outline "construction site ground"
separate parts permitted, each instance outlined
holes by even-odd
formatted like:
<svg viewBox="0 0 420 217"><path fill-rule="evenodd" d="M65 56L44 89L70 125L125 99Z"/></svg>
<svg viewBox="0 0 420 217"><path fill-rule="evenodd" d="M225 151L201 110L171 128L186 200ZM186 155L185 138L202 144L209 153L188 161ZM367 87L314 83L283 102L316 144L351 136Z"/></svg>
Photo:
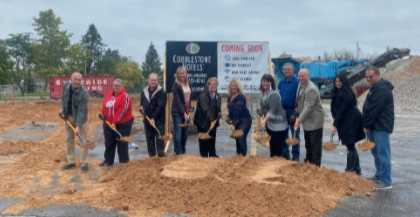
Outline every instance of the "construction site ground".
<svg viewBox="0 0 420 217"><path fill-rule="evenodd" d="M224 123L218 130L216 149L218 154L223 159L206 159L199 157L198 142L195 134L190 135L187 142L187 156L173 156L173 145L169 147L168 157L163 159L148 158L144 134L142 130L140 118L136 115L134 140L140 149L130 149L131 161L127 164L119 164L117 155L114 167L99 167L98 164L103 160L104 144L100 120L96 116L101 104L100 100L93 99L89 105L89 134L96 143L96 148L89 152L90 162L90 171L81 174L79 162L75 169L61 172L60 168L66 163L64 144L64 123L58 116L59 102L47 101L20 103L1 103L0 129L0 216L15 215L46 216L329 216L420 216L420 209L418 205L420 198L420 174L418 168L420 164L420 149L417 144L420 139L420 115L401 113L396 115L394 132L391 137L393 190L375 192L370 189L371 183L353 174L343 173L346 163L346 147L341 145L329 152L323 151L322 168L317 168L311 165L294 163L281 158L269 159L269 148L259 143L251 148L251 132L248 137L248 150L256 150L258 157L236 157L234 140L229 138L230 130ZM375 171L372 154L359 151L363 177L371 177ZM327 112L324 130L324 141L329 141L332 118ZM300 162L305 158L304 142L302 137ZM329 106L325 104L324 110L329 111Z"/></svg>

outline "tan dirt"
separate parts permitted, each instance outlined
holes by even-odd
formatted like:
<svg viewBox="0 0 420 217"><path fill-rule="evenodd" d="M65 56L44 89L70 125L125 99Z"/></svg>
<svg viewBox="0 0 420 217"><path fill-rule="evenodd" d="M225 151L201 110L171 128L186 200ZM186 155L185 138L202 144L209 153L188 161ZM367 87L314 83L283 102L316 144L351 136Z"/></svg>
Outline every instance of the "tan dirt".
<svg viewBox="0 0 420 217"><path fill-rule="evenodd" d="M367 141L363 141L363 142L358 143L358 148L363 151L365 152L370 150L375 147L375 143Z"/></svg>
<svg viewBox="0 0 420 217"><path fill-rule="evenodd" d="M328 143L324 143L323 146L322 146L325 151L330 151L334 149L338 146L336 143L330 142L326 142Z"/></svg>
<svg viewBox="0 0 420 217"><path fill-rule="evenodd" d="M222 159L183 155L164 158L152 158L133 160L126 164L109 168L98 167L99 159L90 160L91 171L98 170L100 177L99 182L94 181L92 172L80 173L80 162L77 162L78 169L67 171L60 171L60 167L66 163L64 144L64 122L56 115L60 107L60 103L51 101L43 104L29 103L17 103L3 104L0 122L8 124L0 126L0 132L35 121L59 122L59 129L52 133L50 137L41 142L21 141L14 143L6 141L0 146L1 154L21 152L26 154L9 156L0 155L0 195L6 198L21 198L22 201L8 208L6 212L16 214L26 209L43 207L53 204L65 205L85 203L106 210L117 210L129 216L161 216L167 214L179 214L188 213L194 216L318 216L333 208L349 192L349 186L353 187L352 195L366 195L372 183L363 179L352 173L341 173L333 169L321 168L308 164L299 164L279 158L242 157L240 156ZM92 99L89 104L88 135L92 135L93 131L102 123L97 117L101 104L100 100ZM59 173L58 187L52 187L53 175ZM77 190L75 182L69 182L76 176L80 176L81 183Z"/></svg>

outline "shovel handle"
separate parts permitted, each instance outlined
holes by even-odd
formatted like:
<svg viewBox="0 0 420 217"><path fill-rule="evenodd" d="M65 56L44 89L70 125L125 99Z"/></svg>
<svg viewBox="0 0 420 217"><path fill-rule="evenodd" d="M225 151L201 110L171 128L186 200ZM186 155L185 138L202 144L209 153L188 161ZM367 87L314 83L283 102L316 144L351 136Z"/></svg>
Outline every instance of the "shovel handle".
<svg viewBox="0 0 420 217"><path fill-rule="evenodd" d="M154 128L154 124L151 123L151 119L147 116L145 116L151 126L152 125Z"/></svg>
<svg viewBox="0 0 420 217"><path fill-rule="evenodd" d="M115 130L115 128L104 118L100 115L97 116L103 121L113 130Z"/></svg>
<svg viewBox="0 0 420 217"><path fill-rule="evenodd" d="M70 122L68 119L68 116L67 115L63 115L60 113L59 112L60 119L61 117L64 121L65 119L66 124L74 131L72 132L75 132L75 128L74 127ZM76 134L82 143L83 144L84 142L79 133L76 133Z"/></svg>

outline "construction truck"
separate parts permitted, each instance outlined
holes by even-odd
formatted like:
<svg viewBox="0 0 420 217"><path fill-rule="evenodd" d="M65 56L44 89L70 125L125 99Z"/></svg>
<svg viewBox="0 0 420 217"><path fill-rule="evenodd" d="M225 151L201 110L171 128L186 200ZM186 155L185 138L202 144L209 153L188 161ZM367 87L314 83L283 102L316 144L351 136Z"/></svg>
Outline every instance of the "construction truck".
<svg viewBox="0 0 420 217"><path fill-rule="evenodd" d="M383 67L388 63L399 58L402 58L409 55L410 51L408 48L394 48L385 52L372 60L361 59L357 60L349 59L351 60L341 60L319 61L301 63L299 60L291 57L281 58L271 58L274 65L274 71L280 81L284 77L283 68L284 63L290 63L294 65L294 74L297 74L300 69L305 68L310 71L310 80L314 82L314 84L318 86L322 98L330 98L334 83L334 77L339 73L345 73L347 76L351 85L353 85L360 80L364 79L365 75L366 69L373 66L378 67Z"/></svg>

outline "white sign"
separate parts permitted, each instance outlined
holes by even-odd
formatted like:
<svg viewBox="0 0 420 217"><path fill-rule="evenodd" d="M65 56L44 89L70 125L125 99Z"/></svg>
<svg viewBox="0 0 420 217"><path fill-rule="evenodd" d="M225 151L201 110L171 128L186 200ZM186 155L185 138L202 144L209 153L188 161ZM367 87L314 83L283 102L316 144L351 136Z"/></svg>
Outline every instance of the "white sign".
<svg viewBox="0 0 420 217"><path fill-rule="evenodd" d="M258 92L260 84L261 78L263 75L269 73L268 67L269 49L269 42L218 42L217 59L218 57L218 78L219 82L218 91L220 93L227 93L228 91L227 87L232 79L236 78L242 85L244 92Z"/></svg>

